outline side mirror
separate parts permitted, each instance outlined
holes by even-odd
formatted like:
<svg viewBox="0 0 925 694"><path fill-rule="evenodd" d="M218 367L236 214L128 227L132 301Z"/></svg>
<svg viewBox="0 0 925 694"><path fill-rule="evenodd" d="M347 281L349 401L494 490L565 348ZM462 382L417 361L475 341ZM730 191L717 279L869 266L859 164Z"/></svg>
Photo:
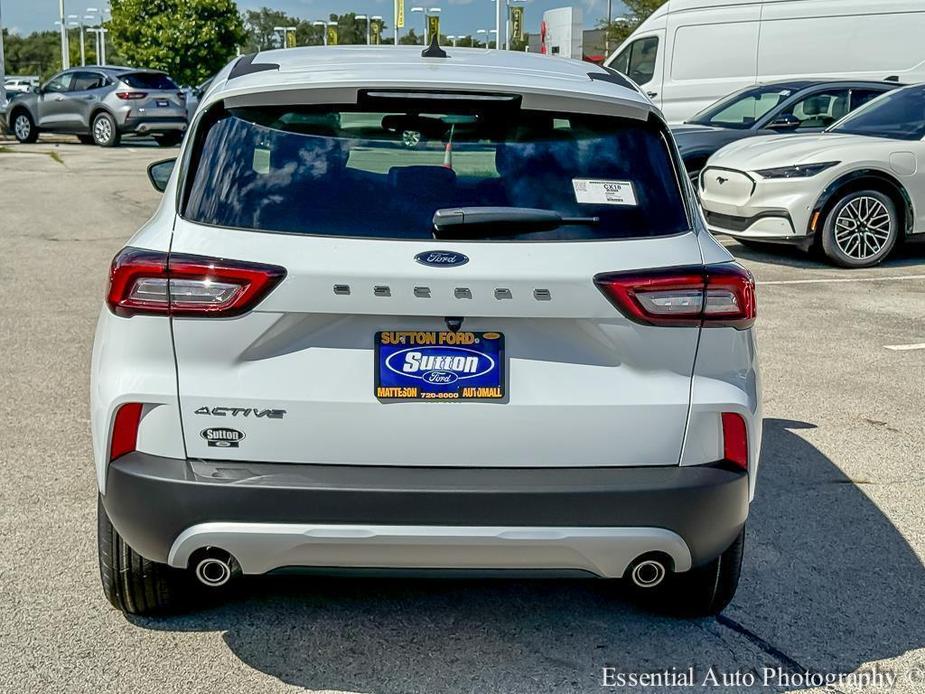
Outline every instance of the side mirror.
<svg viewBox="0 0 925 694"><path fill-rule="evenodd" d="M792 130L798 128L802 122L798 118L791 114L783 114L774 119L767 127L768 129L777 130Z"/></svg>
<svg viewBox="0 0 925 694"><path fill-rule="evenodd" d="M155 162L149 165L146 172L153 187L160 192L164 192L176 163L176 158L172 158Z"/></svg>

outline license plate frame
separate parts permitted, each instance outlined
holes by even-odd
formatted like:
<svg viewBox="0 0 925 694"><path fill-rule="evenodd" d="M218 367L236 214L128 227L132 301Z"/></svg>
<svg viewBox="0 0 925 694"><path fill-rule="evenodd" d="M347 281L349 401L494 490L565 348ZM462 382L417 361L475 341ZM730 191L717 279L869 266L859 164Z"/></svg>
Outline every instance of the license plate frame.
<svg viewBox="0 0 925 694"><path fill-rule="evenodd" d="M496 331L397 330L375 332L374 337L374 356L375 372L373 388L374 396L381 401L468 402L473 401L499 401L507 396L504 334Z"/></svg>
<svg viewBox="0 0 925 694"><path fill-rule="evenodd" d="M156 107L161 108L165 108L169 107L169 100L167 99L156 99L155 102Z"/></svg>

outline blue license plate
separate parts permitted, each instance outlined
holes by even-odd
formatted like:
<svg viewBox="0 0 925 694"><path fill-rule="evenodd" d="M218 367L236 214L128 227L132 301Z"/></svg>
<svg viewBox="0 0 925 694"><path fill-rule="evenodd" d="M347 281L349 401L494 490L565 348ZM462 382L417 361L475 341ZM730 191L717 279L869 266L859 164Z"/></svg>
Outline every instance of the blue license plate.
<svg viewBox="0 0 925 694"><path fill-rule="evenodd" d="M383 331L375 334L375 357L376 361L375 394L379 400L496 400L504 397L504 336L498 332L404 331Z"/></svg>

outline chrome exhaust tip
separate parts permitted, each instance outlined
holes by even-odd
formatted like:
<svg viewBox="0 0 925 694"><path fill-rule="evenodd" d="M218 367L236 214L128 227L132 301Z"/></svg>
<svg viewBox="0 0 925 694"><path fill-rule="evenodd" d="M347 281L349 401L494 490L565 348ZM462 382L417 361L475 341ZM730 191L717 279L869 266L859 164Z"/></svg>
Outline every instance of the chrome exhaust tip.
<svg viewBox="0 0 925 694"><path fill-rule="evenodd" d="M653 559L648 559L639 562L633 566L630 575L631 580L637 587L645 589L656 587L663 581L667 574L667 570L664 564L660 561Z"/></svg>
<svg viewBox="0 0 925 694"><path fill-rule="evenodd" d="M225 557L209 556L202 559L195 565L194 572L197 579L205 586L216 588L224 585L230 580L234 573L234 569L232 565L233 559L229 556Z"/></svg>

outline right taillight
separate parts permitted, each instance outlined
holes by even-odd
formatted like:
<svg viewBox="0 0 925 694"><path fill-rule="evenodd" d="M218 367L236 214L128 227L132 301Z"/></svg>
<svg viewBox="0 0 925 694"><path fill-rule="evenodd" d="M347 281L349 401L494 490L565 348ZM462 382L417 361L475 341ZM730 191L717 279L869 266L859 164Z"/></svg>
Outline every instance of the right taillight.
<svg viewBox="0 0 925 694"><path fill-rule="evenodd" d="M127 247L114 258L111 269L107 303L114 313L121 316L140 314L166 314L174 316L203 316L226 317L239 315L254 308L287 274L283 267L241 261L149 251Z"/></svg>
<svg viewBox="0 0 925 694"><path fill-rule="evenodd" d="M715 265L677 268L651 271L603 274L595 277L595 284L624 315L637 323L660 326L688 326L749 328L754 323L756 316L755 282L750 272L735 262Z"/></svg>
<svg viewBox="0 0 925 694"><path fill-rule="evenodd" d="M117 97L122 100L138 100L143 99L147 97L147 93L143 92L137 92L132 91L128 92L115 92Z"/></svg>

